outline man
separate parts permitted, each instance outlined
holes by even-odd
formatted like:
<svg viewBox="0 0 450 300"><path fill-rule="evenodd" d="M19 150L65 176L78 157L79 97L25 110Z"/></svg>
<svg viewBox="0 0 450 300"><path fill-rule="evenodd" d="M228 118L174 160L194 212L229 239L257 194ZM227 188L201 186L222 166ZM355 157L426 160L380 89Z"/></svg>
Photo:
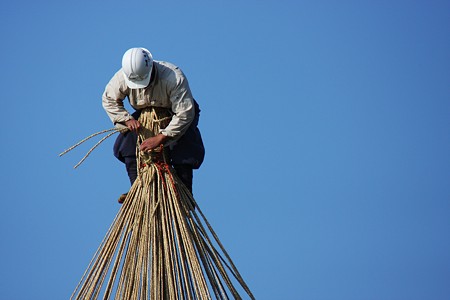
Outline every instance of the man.
<svg viewBox="0 0 450 300"><path fill-rule="evenodd" d="M174 114L168 126L160 131L156 136L144 140L140 146L140 151L149 151L162 145L170 147L171 163L180 178L192 193L193 169L199 168L204 158L204 148L200 133L197 127L200 110L193 97L186 78L182 71L176 66L168 62L154 61L150 52L144 48L131 48L125 52L122 61L122 68L115 74L107 85L102 97L102 104L112 122L118 127L127 127L130 131L119 135L114 146L114 155L125 164L131 183L137 178L137 167L135 154L137 133L141 125L138 120L139 110L148 107L160 107L169 109ZM124 107L123 101L127 97L130 104L136 111L132 116ZM124 201L126 193L119 198L119 203Z"/></svg>

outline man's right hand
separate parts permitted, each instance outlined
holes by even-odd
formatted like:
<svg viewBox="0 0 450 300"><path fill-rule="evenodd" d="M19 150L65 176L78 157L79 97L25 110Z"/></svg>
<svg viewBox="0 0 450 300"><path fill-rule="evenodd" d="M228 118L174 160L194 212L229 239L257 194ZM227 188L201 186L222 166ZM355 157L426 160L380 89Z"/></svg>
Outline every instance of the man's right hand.
<svg viewBox="0 0 450 300"><path fill-rule="evenodd" d="M128 128L130 131L134 131L137 132L141 125L140 122L134 119L131 119L127 121L126 120L125 124Z"/></svg>

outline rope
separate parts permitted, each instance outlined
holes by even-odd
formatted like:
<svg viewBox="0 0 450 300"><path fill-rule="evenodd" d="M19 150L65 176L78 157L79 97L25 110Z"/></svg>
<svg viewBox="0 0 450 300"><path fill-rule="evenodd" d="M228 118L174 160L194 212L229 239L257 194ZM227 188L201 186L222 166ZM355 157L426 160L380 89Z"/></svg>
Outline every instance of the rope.
<svg viewBox="0 0 450 300"><path fill-rule="evenodd" d="M60 157L77 147L88 140L98 135L108 132L112 131L116 131L119 129L115 128L110 128L112 129L107 129L93 134L85 138L77 143L66 150L59 154Z"/></svg>
<svg viewBox="0 0 450 300"><path fill-rule="evenodd" d="M229 274L230 273L251 299L255 299L212 227L198 206L192 195L173 171L165 158L164 149L158 149L164 153L157 155L140 152L137 145L139 179L134 182L125 200L71 297L73 300L96 299L137 300L196 299L242 299ZM143 126L137 138L142 141L158 133L171 120L163 112L152 109L143 111L139 120Z"/></svg>
<svg viewBox="0 0 450 300"><path fill-rule="evenodd" d="M82 164L93 151L96 148L104 141L112 135L123 131L122 129L112 128L110 129L102 130L87 137L77 143L59 154L60 157L64 155L77 147L92 138L98 135L110 132L109 134L105 136L94 145L86 154L74 167L74 169L75 169Z"/></svg>

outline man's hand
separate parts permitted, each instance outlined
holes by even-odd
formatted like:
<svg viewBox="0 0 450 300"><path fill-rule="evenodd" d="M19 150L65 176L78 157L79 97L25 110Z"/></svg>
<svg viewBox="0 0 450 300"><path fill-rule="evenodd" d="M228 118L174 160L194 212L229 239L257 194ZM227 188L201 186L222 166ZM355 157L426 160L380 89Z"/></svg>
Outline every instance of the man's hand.
<svg viewBox="0 0 450 300"><path fill-rule="evenodd" d="M126 120L125 124L128 128L130 131L134 131L137 132L141 125L140 122L134 119L131 119L127 121Z"/></svg>
<svg viewBox="0 0 450 300"><path fill-rule="evenodd" d="M162 134L159 134L154 137L149 138L143 141L140 147L140 150L143 151L150 151L156 148L162 144L167 138L166 136Z"/></svg>

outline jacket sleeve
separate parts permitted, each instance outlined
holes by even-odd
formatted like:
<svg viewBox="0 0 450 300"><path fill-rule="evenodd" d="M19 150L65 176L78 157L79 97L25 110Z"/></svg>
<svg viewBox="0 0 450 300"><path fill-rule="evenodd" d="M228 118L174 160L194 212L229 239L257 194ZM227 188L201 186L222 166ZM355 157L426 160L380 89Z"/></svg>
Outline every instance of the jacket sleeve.
<svg viewBox="0 0 450 300"><path fill-rule="evenodd" d="M171 138L172 141L178 140L187 130L189 126L194 119L195 115L194 100L187 80L181 70L177 68L178 73L177 74L176 82L171 88L170 86L169 94L172 110L174 114L171 121L168 126L160 131L163 134Z"/></svg>
<svg viewBox="0 0 450 300"><path fill-rule="evenodd" d="M121 75L122 77L121 71L118 71L109 82L106 87L102 96L102 103L103 107L111 120L114 124L119 123L123 123L133 118L125 108L123 102L123 101L127 96L127 90L126 85L122 84Z"/></svg>

